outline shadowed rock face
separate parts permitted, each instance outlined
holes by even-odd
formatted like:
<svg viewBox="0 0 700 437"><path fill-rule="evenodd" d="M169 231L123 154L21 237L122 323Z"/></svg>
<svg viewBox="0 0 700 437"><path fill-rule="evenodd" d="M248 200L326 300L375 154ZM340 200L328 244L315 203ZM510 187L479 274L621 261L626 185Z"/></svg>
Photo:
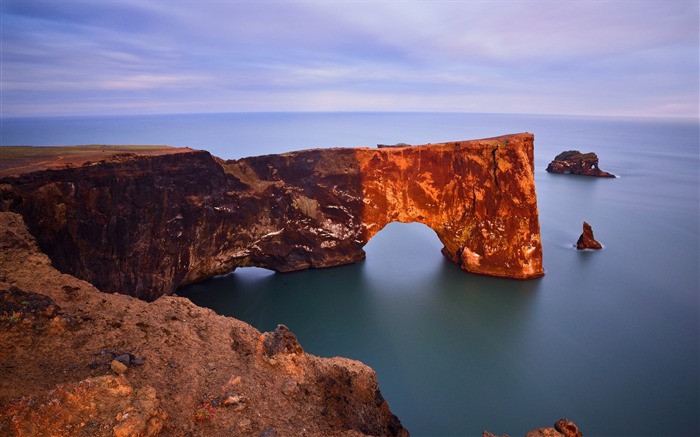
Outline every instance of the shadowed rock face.
<svg viewBox="0 0 700 437"><path fill-rule="evenodd" d="M60 170L37 171L0 179L0 209L21 213L38 242L60 270L89 281L103 291L124 293L150 300L190 283L233 271L238 266L257 266L283 272L357 262L365 257L363 246L386 225L392 221L424 223L435 231L444 245L443 253L464 270L480 274L525 279L543 275L542 254L533 171L533 135L519 134L489 139L414 146L371 148L319 149L225 161L199 150L148 156L133 154Z"/></svg>

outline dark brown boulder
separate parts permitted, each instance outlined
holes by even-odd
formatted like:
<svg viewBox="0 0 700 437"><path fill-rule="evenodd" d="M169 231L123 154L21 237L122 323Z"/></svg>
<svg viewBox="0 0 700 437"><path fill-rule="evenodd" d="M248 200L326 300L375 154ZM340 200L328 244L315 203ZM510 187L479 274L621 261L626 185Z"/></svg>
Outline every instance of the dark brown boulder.
<svg viewBox="0 0 700 437"><path fill-rule="evenodd" d="M556 156L552 162L548 165L546 171L551 173L572 174L600 177L616 178L616 176L610 173L601 170L598 165L599 160L596 154L592 152L586 153L582 153L576 150L571 150L563 152Z"/></svg>
<svg viewBox="0 0 700 437"><path fill-rule="evenodd" d="M591 226L587 222L583 221L583 232L577 241L576 246L578 250L588 249L592 249L597 250L602 249L602 245L597 241L595 240Z"/></svg>

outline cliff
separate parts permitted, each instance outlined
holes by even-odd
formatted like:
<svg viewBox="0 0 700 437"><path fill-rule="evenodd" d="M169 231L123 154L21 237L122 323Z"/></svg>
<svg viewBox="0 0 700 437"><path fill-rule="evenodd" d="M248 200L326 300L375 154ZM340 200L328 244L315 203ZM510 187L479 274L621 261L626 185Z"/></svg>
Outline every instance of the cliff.
<svg viewBox="0 0 700 437"><path fill-rule="evenodd" d="M283 272L313 267L326 267L355 262L366 257L362 247L387 224L393 221L424 223L434 230L444 245L443 253L467 272L522 279L543 275L539 224L534 179L534 137L529 133L488 139L413 146L319 149L225 161L200 150L163 148L106 148L102 146L63 148L4 148L0 172L0 210L20 213L40 246L59 270L92 283L100 290L127 294L149 300L172 292L182 285L233 271L236 267L257 266Z"/></svg>
<svg viewBox="0 0 700 437"><path fill-rule="evenodd" d="M160 435L315 436L408 435L381 395L374 371L362 363L344 358L321 358L305 353L295 336L283 326L264 334L243 322L218 315L183 298L166 295L150 303L124 295L103 293L84 281L57 271L38 247L18 214L0 213L0 399L0 436L113 436ZM114 364L120 360L130 365Z"/></svg>

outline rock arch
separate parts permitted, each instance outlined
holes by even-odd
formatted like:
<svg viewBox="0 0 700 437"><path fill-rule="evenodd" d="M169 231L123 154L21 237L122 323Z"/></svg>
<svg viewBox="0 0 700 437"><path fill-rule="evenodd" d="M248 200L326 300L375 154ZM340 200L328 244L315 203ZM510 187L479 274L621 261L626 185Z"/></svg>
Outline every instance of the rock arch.
<svg viewBox="0 0 700 437"><path fill-rule="evenodd" d="M463 269L474 273L524 279L543 275L541 259L542 255L534 178L534 137L528 133L488 139L437 144L415 147L401 147L357 150L363 190L363 222L367 241L381 228L393 221L422 223L434 230L444 245L443 254Z"/></svg>
<svg viewBox="0 0 700 437"><path fill-rule="evenodd" d="M10 176L0 174L0 209L21 213L39 244L60 270L91 282L103 291L129 294L149 300L176 290L179 286L233 271L236 267L254 266L283 271L348 264L365 258L363 247L383 226L393 221L423 223L435 231L444 246L443 253L467 272L520 279L536 278L544 273L534 178L534 137L530 134L516 134L495 138L414 146L318 149L224 161L205 152L188 149L158 153L119 153L94 163L48 171L32 171Z"/></svg>

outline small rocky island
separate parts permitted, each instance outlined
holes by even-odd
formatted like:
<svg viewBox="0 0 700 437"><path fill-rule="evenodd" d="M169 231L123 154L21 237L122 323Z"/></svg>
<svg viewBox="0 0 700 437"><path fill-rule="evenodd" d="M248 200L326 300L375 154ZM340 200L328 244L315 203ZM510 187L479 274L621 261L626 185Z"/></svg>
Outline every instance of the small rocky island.
<svg viewBox="0 0 700 437"><path fill-rule="evenodd" d="M569 150L558 154L546 169L547 172L565 174L572 174L588 176L615 178L616 176L608 172L602 171L599 167L599 160L597 156L594 152L582 153L577 150Z"/></svg>
<svg viewBox="0 0 700 437"><path fill-rule="evenodd" d="M597 250L602 249L602 245L594 238L592 228L588 222L584 221L583 224L583 232L580 236L576 244L576 248L579 250L583 250L588 249Z"/></svg>

